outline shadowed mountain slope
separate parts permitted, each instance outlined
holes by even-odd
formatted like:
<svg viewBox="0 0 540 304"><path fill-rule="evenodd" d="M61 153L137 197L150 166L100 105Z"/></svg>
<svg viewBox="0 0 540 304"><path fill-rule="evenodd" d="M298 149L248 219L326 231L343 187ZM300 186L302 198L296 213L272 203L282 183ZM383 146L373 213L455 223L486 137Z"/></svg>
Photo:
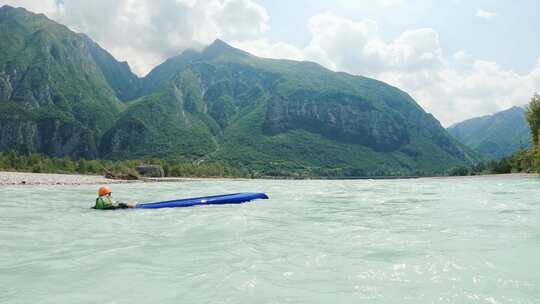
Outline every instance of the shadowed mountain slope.
<svg viewBox="0 0 540 304"><path fill-rule="evenodd" d="M455 124L448 128L449 133L456 138L460 142L492 159L498 159L512 154L519 150L531 147L531 138L530 130L524 115L526 110L522 107L511 107L513 108L490 115L471 119Z"/></svg>

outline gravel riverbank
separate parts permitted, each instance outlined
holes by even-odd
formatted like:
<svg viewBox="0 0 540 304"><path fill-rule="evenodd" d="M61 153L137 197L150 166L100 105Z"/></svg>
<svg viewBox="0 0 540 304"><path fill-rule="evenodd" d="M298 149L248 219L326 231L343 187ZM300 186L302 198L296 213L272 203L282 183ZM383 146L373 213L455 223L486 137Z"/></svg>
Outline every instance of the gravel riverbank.
<svg viewBox="0 0 540 304"><path fill-rule="evenodd" d="M106 178L102 176L86 175L58 174L31 173L21 172L10 172L0 171L0 185L71 185L94 184L106 184L119 183L136 182L138 181L115 180Z"/></svg>
<svg viewBox="0 0 540 304"><path fill-rule="evenodd" d="M0 186L3 185L76 185L109 184L147 182L183 182L207 180L220 181L229 180L245 181L250 179L234 178L190 178L186 177L176 178L145 178L141 180L118 180L105 178L104 176L88 175L58 174L33 173L21 172L12 172L0 171ZM538 177L538 174L532 174L519 173L515 174L489 175L458 177L428 177L422 179L436 179L459 178L483 178L514 177L518 178L529 177Z"/></svg>

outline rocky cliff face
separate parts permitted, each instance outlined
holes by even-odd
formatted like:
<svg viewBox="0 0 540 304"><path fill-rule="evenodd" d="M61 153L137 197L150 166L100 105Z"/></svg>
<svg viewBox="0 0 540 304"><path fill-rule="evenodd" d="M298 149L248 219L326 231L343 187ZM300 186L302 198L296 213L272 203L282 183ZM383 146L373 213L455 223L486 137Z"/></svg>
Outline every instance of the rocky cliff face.
<svg viewBox="0 0 540 304"><path fill-rule="evenodd" d="M50 155L94 158L99 156L96 143L104 132L110 127L124 106L116 98L116 93L109 84L104 72L96 62L94 53L97 46L89 43L88 39L40 15L33 14L21 8L3 6L0 10L0 74L0 108L2 112L0 150L13 149L45 153Z"/></svg>
<svg viewBox="0 0 540 304"><path fill-rule="evenodd" d="M296 129L303 129L341 142L361 145L369 147L378 152L394 151L409 141L407 130L403 128L404 120L400 121L375 108L360 97L338 93L323 94L313 91L297 90L286 98L276 96L269 100L265 117L265 129L269 136Z"/></svg>
<svg viewBox="0 0 540 304"><path fill-rule="evenodd" d="M141 98L131 105L103 137L101 142L100 149L103 157L110 158L143 158L148 157L167 158L196 159L216 149L212 127L216 128L215 123L203 114L203 108L200 93L190 76L184 76L167 85L160 91Z"/></svg>

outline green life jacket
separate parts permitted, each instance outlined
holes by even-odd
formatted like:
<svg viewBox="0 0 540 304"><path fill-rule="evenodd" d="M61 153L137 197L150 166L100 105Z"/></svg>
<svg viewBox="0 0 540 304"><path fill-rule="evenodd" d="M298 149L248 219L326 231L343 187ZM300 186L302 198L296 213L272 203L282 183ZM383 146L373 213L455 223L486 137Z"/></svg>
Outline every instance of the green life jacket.
<svg viewBox="0 0 540 304"><path fill-rule="evenodd" d="M101 196L97 198L96 201L94 208L97 209L107 210L111 209L115 209L119 208L119 205L109 196Z"/></svg>

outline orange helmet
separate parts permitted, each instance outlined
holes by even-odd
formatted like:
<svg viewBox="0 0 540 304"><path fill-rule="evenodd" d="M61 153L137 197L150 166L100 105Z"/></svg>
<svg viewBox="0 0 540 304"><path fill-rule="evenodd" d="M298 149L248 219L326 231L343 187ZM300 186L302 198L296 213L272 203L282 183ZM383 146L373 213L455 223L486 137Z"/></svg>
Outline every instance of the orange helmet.
<svg viewBox="0 0 540 304"><path fill-rule="evenodd" d="M98 193L99 196L104 196L109 194L113 192L112 191L108 186L103 186L99 188Z"/></svg>

